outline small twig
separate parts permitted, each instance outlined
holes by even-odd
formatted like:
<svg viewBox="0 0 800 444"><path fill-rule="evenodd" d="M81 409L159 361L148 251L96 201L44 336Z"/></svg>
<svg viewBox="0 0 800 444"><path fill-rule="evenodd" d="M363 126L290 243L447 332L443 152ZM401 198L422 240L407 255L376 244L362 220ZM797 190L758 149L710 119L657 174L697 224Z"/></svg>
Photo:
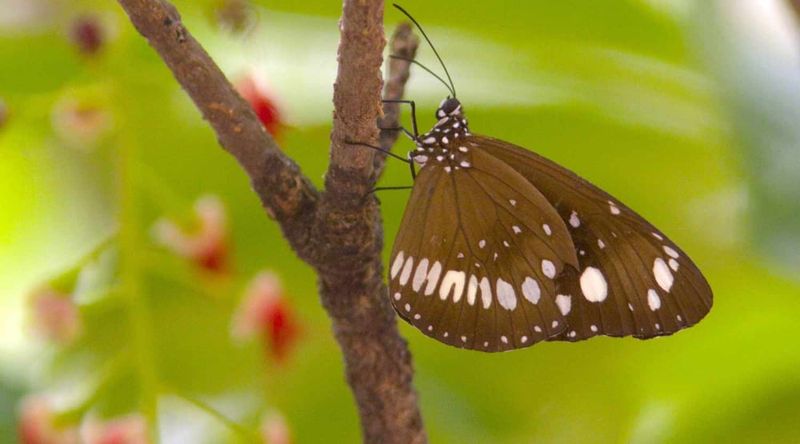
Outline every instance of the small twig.
<svg viewBox="0 0 800 444"><path fill-rule="evenodd" d="M419 40L413 33L410 24L402 23L397 26L389 45L389 54L398 56L403 58L389 58L387 80L384 86L384 99L395 100L403 98L406 83L409 77L411 63L407 61L415 58ZM399 126L400 105L396 103L383 103L383 116L379 119L378 126L382 128L393 128ZM399 135L399 131L389 130L382 130L380 134L380 146L384 149L390 149L395 143ZM385 163L385 156L375 156L374 168L378 177L382 171Z"/></svg>
<svg viewBox="0 0 800 444"><path fill-rule="evenodd" d="M182 24L180 16L171 4L163 0L119 0L134 26L160 55L178 81L213 128L222 147L234 156L248 175L255 190L267 210L280 224L287 238L302 258L310 257L311 240L308 234L313 220L318 193L293 161L283 154L275 142L265 130L251 108L241 97L207 53Z"/></svg>

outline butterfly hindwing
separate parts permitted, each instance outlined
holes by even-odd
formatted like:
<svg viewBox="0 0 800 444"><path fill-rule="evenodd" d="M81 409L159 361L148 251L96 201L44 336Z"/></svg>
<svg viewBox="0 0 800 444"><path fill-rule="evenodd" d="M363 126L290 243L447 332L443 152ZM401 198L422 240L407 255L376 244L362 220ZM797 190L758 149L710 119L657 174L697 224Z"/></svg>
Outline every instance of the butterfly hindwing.
<svg viewBox="0 0 800 444"><path fill-rule="evenodd" d="M566 225L546 199L533 185L511 167L479 149L460 151L462 168L445 168L440 165L429 165L422 168L416 180L390 260L389 279L390 295L398 314L429 336L454 346L485 351L498 351L524 347L561 333L565 327L563 311L556 302L557 276L566 269L578 266L578 259Z"/></svg>
<svg viewBox="0 0 800 444"><path fill-rule="evenodd" d="M566 317L568 328L551 339L574 341L598 335L648 337L670 334L699 322L711 308L712 292L707 282L690 258L662 233L633 211L606 193L564 168L534 153L505 142L482 136L471 136L468 141L511 167L524 177L550 201L566 225L576 250L579 264L577 268L567 268L558 279L557 297L563 306L569 306Z"/></svg>

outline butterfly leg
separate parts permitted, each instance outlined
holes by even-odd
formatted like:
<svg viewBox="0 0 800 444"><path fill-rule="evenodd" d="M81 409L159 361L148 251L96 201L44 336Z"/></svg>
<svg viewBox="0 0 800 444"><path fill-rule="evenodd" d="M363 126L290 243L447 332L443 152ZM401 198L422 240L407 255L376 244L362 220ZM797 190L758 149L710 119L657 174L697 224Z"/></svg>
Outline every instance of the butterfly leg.
<svg viewBox="0 0 800 444"><path fill-rule="evenodd" d="M384 131L401 131L408 137L412 140L416 140L414 134L407 130L405 127L401 126L396 126L398 127L379 127L380 130Z"/></svg>
<svg viewBox="0 0 800 444"><path fill-rule="evenodd" d="M403 157L393 153L390 151L380 147L373 145L361 142L356 142L348 140L345 140L345 143L349 145L353 145L366 147L383 153L394 158L404 162L412 164L412 170L413 168L413 162L409 159Z"/></svg>
<svg viewBox="0 0 800 444"><path fill-rule="evenodd" d="M392 186L388 187L379 187L373 188L370 192L370 194L375 193L380 191L395 190L406 190L411 189L414 187L412 186Z"/></svg>
<svg viewBox="0 0 800 444"><path fill-rule="evenodd" d="M414 100L404 100L384 99L382 103L391 103L406 104L410 105L411 109L411 113L413 133L413 139L416 140L419 136L416 115L416 106Z"/></svg>

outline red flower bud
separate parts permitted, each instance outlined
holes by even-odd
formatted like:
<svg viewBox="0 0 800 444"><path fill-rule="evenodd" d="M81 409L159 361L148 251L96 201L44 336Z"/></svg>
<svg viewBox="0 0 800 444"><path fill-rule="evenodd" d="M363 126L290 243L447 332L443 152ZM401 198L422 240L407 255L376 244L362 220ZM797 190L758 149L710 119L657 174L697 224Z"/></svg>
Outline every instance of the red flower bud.
<svg viewBox="0 0 800 444"><path fill-rule="evenodd" d="M106 37L105 31L100 21L96 16L87 15L78 18L73 21L70 28L69 35L71 41L76 47L81 54L89 56L98 53L102 47Z"/></svg>
<svg viewBox="0 0 800 444"><path fill-rule="evenodd" d="M267 87L257 82L256 78L252 75L249 75L237 83L237 89L242 96L250 105L258 118L270 134L274 137L279 137L282 127L282 118L281 113L276 103L274 95L270 93Z"/></svg>
<svg viewBox="0 0 800 444"><path fill-rule="evenodd" d="M18 428L19 439L22 444L78 444L79 440L77 428L69 426L65 427L57 426L54 420L54 414L47 399L41 396L34 395L24 398L21 403L19 411Z"/></svg>
<svg viewBox="0 0 800 444"><path fill-rule="evenodd" d="M196 201L194 210L197 220L197 228L189 233L170 220L162 219L157 222L154 228L154 234L157 241L177 254L191 260L202 269L217 273L222 273L228 270L228 245L227 214L222 202L215 196L204 196Z"/></svg>
<svg viewBox="0 0 800 444"><path fill-rule="evenodd" d="M294 314L284 296L284 291L277 276L269 272L261 272L250 283L234 318L233 335L238 338L247 338L258 336L264 338L267 353L278 362L284 362L299 336L299 327Z"/></svg>

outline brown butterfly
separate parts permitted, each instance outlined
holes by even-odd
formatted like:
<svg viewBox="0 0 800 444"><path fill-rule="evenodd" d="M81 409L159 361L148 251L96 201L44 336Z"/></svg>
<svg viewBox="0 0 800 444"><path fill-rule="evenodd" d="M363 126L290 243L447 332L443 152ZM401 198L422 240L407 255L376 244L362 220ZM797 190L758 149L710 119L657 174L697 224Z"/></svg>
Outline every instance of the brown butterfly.
<svg viewBox="0 0 800 444"><path fill-rule="evenodd" d="M398 314L428 336L457 347L493 352L525 347L544 340L576 341L599 335L645 338L670 334L699 322L712 307L712 290L699 270L684 252L647 221L613 197L568 170L528 150L500 140L471 133L451 80L448 86L452 94L436 110L437 123L425 134L411 134L417 147L408 156L419 168L389 263L389 295Z"/></svg>

